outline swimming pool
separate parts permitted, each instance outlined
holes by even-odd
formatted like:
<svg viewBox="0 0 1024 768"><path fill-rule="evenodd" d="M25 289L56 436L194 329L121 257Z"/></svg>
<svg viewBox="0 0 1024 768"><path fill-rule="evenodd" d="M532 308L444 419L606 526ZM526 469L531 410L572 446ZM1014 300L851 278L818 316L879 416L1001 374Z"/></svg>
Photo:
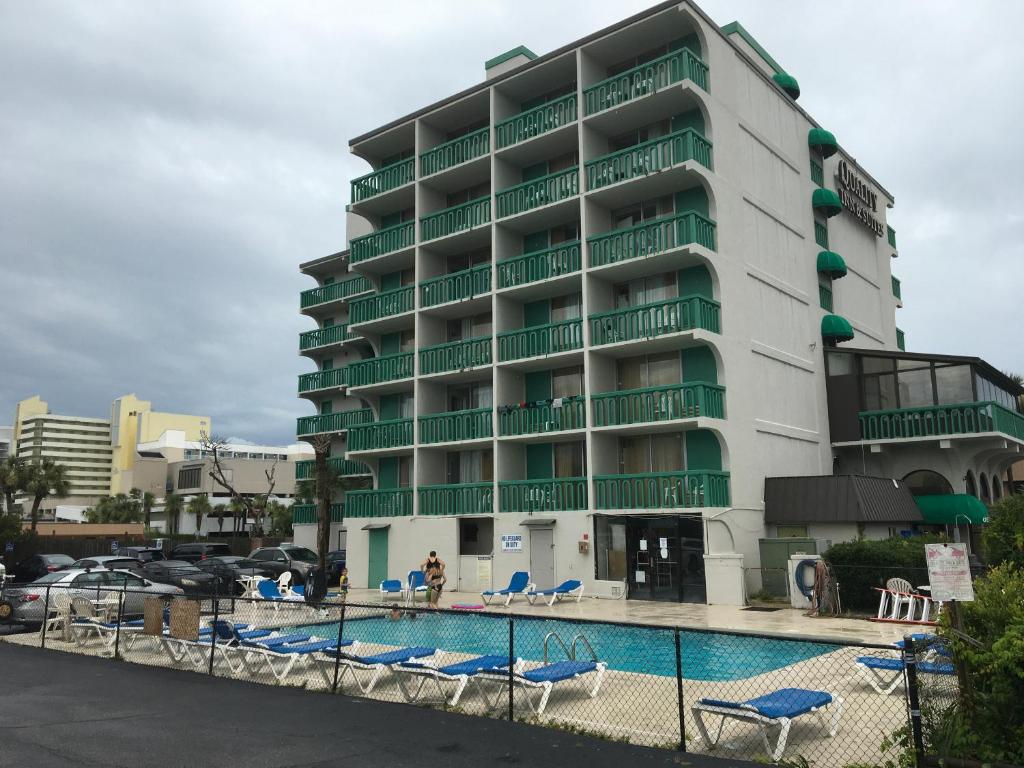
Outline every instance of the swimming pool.
<svg viewBox="0 0 1024 768"><path fill-rule="evenodd" d="M516 616L514 624L514 648L516 656L537 661L543 659L543 638L550 632L556 632L568 646L577 634L583 634L593 647L599 660L606 661L610 669L673 677L676 671L674 633L672 629L602 624L589 624ZM505 653L508 646L508 618L500 616L424 612L413 619L408 614L397 620L384 617L345 619L344 638L370 643L397 646L427 646L449 651L474 654ZM683 678L704 681L729 681L751 677L837 650L839 646L821 643L683 630L681 634ZM337 637L338 622L281 629L290 633L304 633L329 638ZM549 644L549 658L562 659L564 655L557 643L552 640ZM587 658L585 650L579 648L577 657Z"/></svg>

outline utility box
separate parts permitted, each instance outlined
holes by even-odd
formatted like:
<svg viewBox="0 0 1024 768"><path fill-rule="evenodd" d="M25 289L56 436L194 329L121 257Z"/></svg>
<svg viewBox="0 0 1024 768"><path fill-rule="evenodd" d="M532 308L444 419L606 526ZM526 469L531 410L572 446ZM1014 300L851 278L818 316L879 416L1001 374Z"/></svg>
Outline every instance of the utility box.
<svg viewBox="0 0 1024 768"><path fill-rule="evenodd" d="M792 557L798 555L818 555L817 540L812 538L776 538L774 539L759 539L759 546L763 589L774 597L789 598L789 562Z"/></svg>

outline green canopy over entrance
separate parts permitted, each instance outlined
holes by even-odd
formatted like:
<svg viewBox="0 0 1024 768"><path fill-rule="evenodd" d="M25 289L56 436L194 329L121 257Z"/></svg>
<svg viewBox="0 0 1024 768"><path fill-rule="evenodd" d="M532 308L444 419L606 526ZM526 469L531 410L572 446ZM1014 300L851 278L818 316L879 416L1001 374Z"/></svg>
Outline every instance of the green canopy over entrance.
<svg viewBox="0 0 1024 768"><path fill-rule="evenodd" d="M914 498L926 523L933 524L953 525L968 521L972 524L982 524L988 521L988 509L982 501L969 494L946 494L942 495L922 495Z"/></svg>

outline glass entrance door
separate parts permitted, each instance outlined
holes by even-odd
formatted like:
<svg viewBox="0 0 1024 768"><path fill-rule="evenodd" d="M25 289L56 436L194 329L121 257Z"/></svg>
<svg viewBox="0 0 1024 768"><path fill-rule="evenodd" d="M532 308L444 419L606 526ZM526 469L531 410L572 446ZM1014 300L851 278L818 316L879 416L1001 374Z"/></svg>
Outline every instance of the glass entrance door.
<svg viewBox="0 0 1024 768"><path fill-rule="evenodd" d="M650 519L627 518L627 555L628 563L627 578L630 598L682 602L705 602L702 521L676 517Z"/></svg>

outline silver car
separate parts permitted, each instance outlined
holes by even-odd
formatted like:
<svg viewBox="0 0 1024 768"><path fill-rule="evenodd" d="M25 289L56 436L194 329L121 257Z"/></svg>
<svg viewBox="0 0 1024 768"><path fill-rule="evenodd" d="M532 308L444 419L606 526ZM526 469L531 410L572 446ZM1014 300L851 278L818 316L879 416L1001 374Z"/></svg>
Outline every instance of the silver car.
<svg viewBox="0 0 1024 768"><path fill-rule="evenodd" d="M179 588L172 585L154 583L128 571L116 570L75 568L48 574L25 586L7 589L4 596L14 609L7 622L28 625L39 625L44 621L47 603L47 592L52 606L55 597L60 594L98 601L112 594L124 593L122 617L141 616L143 612L143 601L148 597L167 597L180 596L185 593Z"/></svg>

